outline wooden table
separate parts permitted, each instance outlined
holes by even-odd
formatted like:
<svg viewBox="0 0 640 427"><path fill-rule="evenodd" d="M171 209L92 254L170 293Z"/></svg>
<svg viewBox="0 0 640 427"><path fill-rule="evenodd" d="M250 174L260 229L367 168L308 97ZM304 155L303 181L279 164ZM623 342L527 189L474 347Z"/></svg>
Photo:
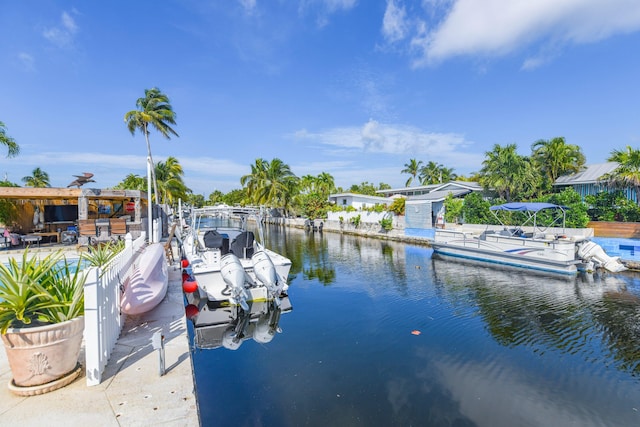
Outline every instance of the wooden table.
<svg viewBox="0 0 640 427"><path fill-rule="evenodd" d="M60 241L60 233L56 232L35 232L31 234L31 235L43 237L54 237L56 238L56 242L59 243Z"/></svg>

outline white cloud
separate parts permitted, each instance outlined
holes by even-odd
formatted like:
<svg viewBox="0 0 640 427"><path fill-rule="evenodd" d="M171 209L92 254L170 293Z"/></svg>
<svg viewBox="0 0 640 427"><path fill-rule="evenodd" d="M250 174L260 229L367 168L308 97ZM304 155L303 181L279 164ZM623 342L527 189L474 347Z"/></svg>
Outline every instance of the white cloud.
<svg viewBox="0 0 640 427"><path fill-rule="evenodd" d="M397 6L394 0L388 0L386 9L384 14L382 32L386 39L392 43L404 39L408 30L408 24L406 21L406 11L402 6Z"/></svg>
<svg viewBox="0 0 640 427"><path fill-rule="evenodd" d="M374 120L370 120L360 127L343 127L330 129L319 132L311 132L305 129L298 131L292 136L297 140L325 148L325 154L340 156L346 161L353 159L356 164L355 158L364 154L391 155L414 157L431 160L441 163L448 167L453 167L459 172L478 170L484 158L484 153L475 153L470 150L473 143L465 139L463 135L452 133L444 133L430 132L411 126L380 123ZM365 176L383 176L375 172L368 170ZM355 175L362 175L362 171L355 171ZM394 173L398 176L398 170L394 169Z"/></svg>
<svg viewBox="0 0 640 427"><path fill-rule="evenodd" d="M68 12L63 12L61 18L60 25L45 29L42 34L51 43L60 48L69 48L73 43L75 34L78 32L78 28L73 17Z"/></svg>
<svg viewBox="0 0 640 427"><path fill-rule="evenodd" d="M422 16L416 18L412 24L411 46L418 49L420 53L416 66L434 63L458 56L477 56L492 57L505 55L530 46L535 43L557 45L577 44L595 42L617 34L629 33L640 29L640 2L633 0L456 0L452 1L425 1ZM522 68L529 68L536 62L549 58L542 56L530 59Z"/></svg>
<svg viewBox="0 0 640 427"><path fill-rule="evenodd" d="M434 152L443 153L454 151L455 149L469 145L462 135L450 133L442 133L426 132L416 127L401 125L389 125L380 123L374 120L370 120L361 127L348 127L336 128L317 133L311 133L306 130L296 132L296 137L314 141L323 144L348 149L376 153L399 154L434 154Z"/></svg>
<svg viewBox="0 0 640 427"><path fill-rule="evenodd" d="M250 15L253 14L256 9L256 0L238 0L239 2L246 14Z"/></svg>

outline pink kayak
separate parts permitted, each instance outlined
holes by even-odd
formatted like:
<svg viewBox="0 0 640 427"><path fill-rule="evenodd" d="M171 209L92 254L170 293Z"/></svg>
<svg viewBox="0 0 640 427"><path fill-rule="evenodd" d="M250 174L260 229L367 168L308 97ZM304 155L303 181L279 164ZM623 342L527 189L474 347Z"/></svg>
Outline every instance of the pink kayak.
<svg viewBox="0 0 640 427"><path fill-rule="evenodd" d="M121 309L123 313L131 315L141 314L150 311L159 304L166 295L168 283L168 271L167 264L165 260L165 252L163 244L159 243L148 245L139 257L131 271L131 273L126 279L124 285L124 291L121 301Z"/></svg>

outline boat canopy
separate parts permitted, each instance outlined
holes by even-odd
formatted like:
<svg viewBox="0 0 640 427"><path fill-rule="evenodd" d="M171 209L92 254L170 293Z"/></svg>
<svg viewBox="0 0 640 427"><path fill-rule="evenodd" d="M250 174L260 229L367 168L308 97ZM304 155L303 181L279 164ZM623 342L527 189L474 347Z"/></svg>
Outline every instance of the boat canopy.
<svg viewBox="0 0 640 427"><path fill-rule="evenodd" d="M537 212L544 209L552 209L556 208L564 210L568 209L568 207L549 203L537 202L513 202L500 205L492 206L491 205L490 210L494 211L498 210L509 211L522 211Z"/></svg>

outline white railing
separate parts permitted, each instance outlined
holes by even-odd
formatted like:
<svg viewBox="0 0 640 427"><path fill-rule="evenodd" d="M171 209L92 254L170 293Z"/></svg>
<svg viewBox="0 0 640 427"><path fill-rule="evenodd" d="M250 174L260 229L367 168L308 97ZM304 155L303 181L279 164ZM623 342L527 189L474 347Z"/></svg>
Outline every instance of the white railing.
<svg viewBox="0 0 640 427"><path fill-rule="evenodd" d="M102 375L124 324L125 316L120 310L121 289L127 274L135 259L145 244L145 232L133 242L131 235L127 234L124 250L116 256L106 269L91 267L88 271L84 288L85 308L85 328L84 333L87 386L100 385Z"/></svg>

